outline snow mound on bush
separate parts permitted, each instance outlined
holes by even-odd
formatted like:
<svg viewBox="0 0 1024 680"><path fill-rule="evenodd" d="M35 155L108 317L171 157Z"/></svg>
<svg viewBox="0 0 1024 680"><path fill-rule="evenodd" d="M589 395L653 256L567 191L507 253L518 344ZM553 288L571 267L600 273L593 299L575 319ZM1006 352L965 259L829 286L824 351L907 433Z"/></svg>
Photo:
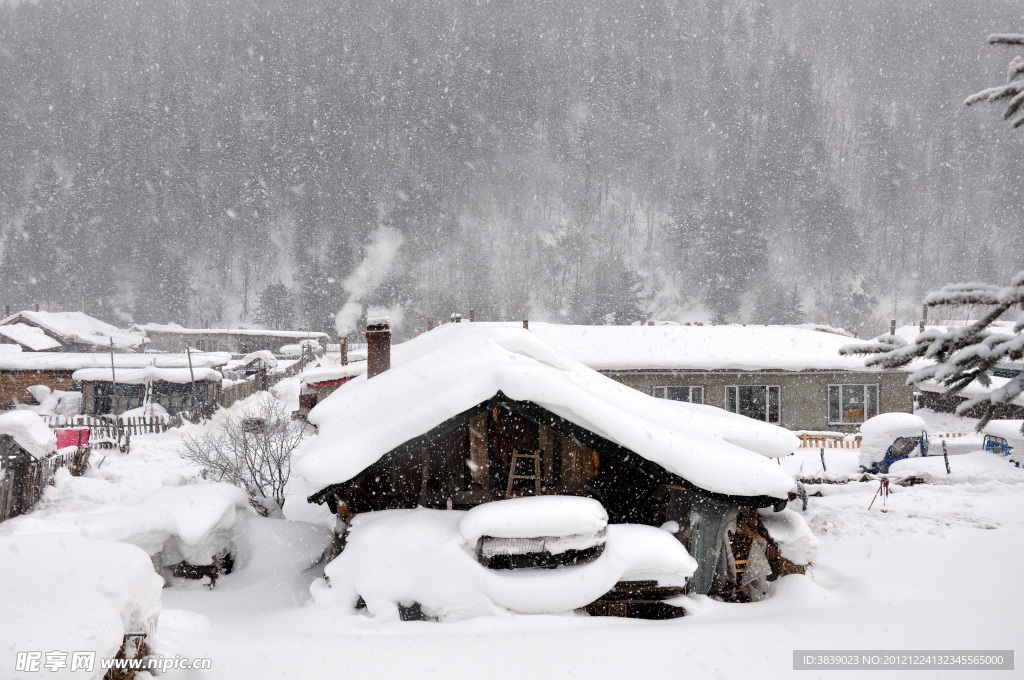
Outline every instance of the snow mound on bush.
<svg viewBox="0 0 1024 680"><path fill-rule="evenodd" d="M0 621L0 665L5 676L15 668L17 651L93 651L100 657L113 657L121 646L125 633L153 631L160 610L163 581L154 571L149 557L136 546L64 534L0 537L0 601L4 604ZM42 672L47 678L83 677L64 668L55 672Z"/></svg>

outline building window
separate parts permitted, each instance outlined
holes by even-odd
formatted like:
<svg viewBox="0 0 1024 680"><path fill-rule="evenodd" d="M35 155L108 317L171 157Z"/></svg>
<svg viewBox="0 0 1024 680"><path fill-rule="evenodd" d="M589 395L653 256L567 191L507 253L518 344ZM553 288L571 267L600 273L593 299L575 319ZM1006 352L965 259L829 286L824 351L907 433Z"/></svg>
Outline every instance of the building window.
<svg viewBox="0 0 1024 680"><path fill-rule="evenodd" d="M879 385L875 384L866 385L856 384L849 385L828 385L828 412L830 424L847 424L860 423L878 414Z"/></svg>
<svg viewBox="0 0 1024 680"><path fill-rule="evenodd" d="M770 423L780 423L780 386L726 386L726 410Z"/></svg>
<svg viewBox="0 0 1024 680"><path fill-rule="evenodd" d="M653 397L702 404L704 403L704 389L700 386L657 386L653 388Z"/></svg>

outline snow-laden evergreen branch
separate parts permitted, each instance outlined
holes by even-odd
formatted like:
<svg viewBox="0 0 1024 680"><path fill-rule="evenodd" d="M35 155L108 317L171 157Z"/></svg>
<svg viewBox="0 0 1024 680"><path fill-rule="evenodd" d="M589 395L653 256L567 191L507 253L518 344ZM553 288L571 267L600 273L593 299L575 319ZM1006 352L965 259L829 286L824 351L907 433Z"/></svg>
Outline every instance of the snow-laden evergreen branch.
<svg viewBox="0 0 1024 680"><path fill-rule="evenodd" d="M1003 113L1004 119L1009 120L1014 128L1024 125L1024 114L1018 115L1024 105L1024 82L1021 78L1024 73L1024 58L1018 55L1009 64L1006 84L987 88L969 96L964 101L965 106L969 106L982 101L993 103L1009 100L1006 108ZM1018 34L991 34L988 39L991 45L1024 46L1024 35Z"/></svg>
<svg viewBox="0 0 1024 680"><path fill-rule="evenodd" d="M839 353L869 355L865 361L866 365L887 368L903 367L918 359L928 361L927 365L914 371L908 378L908 385L930 380L943 384L947 394L955 395L975 381L983 387L991 387L991 375L999 363L1024 361L1024 314L1020 317L1009 333L993 330L991 325L1015 306L1024 307L1024 271L1012 278L1009 286L999 286L980 283L962 283L950 284L926 297L925 304L930 307L971 305L985 307L989 310L979 319L968 325L941 330L936 328L926 329L911 344L894 335L883 335L870 342L845 346ZM978 425L979 432L993 416L998 405L1010 403L1024 391L1024 374L1017 376L1001 386L960 404L956 412L962 414L980 406L984 413Z"/></svg>

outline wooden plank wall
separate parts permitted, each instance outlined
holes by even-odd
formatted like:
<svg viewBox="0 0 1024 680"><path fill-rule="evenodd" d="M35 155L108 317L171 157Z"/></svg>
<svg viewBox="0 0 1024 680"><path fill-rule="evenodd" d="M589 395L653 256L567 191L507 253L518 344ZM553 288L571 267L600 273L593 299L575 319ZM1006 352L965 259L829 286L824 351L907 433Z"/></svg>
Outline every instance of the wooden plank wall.
<svg viewBox="0 0 1024 680"><path fill-rule="evenodd" d="M35 403L26 388L35 385L46 385L52 389L69 391L75 389L71 371L0 371L0 410L12 409L15 403Z"/></svg>

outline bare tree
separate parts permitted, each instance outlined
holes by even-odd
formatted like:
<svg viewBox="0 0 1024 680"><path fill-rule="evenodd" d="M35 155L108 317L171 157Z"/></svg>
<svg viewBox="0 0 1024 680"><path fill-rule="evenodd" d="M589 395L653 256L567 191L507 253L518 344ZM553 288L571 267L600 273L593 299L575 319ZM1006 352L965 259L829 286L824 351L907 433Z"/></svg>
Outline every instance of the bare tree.
<svg viewBox="0 0 1024 680"><path fill-rule="evenodd" d="M1014 128L1024 125L1024 113L1020 113L1024 102L1024 57L1017 55L1011 61L1008 67L1007 82L1002 85L987 88L968 97L964 103L968 106L981 101L993 103L1009 100L1003 114L1004 119L1009 120ZM988 41L992 45L1024 46L1024 34L994 34L989 36Z"/></svg>
<svg viewBox="0 0 1024 680"><path fill-rule="evenodd" d="M292 421L276 399L266 396L252 408L230 418L213 431L199 437L189 436L185 440L181 451L183 458L202 467L209 478L237 485L247 491L252 507L263 516L280 516L285 501L284 490L290 476L291 454L303 440L303 429Z"/></svg>

